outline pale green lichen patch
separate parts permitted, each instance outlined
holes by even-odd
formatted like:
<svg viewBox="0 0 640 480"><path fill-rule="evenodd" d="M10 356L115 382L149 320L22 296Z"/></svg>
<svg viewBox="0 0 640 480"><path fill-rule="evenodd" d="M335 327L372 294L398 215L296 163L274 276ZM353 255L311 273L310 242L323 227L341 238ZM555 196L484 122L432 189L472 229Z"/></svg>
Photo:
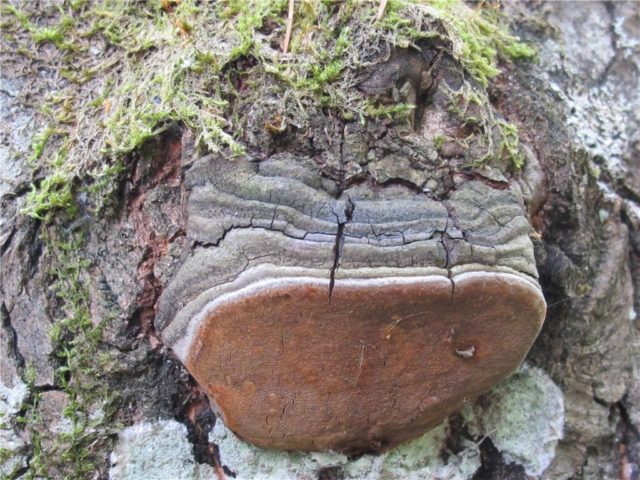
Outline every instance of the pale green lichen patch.
<svg viewBox="0 0 640 480"><path fill-rule="evenodd" d="M316 480L321 470L335 468L341 470L342 478L353 480L381 480L395 478L416 480L428 478L436 480L452 479L463 480L472 478L481 464L477 449L469 448L455 455L451 453L445 461L441 454L445 446L448 426L446 422L420 437L381 455L364 455L355 460L349 460L346 456L335 453L316 453L282 452L262 449L243 442L237 437L221 422L217 422L209 439L218 446L222 463L233 472L237 480L263 479L268 480Z"/></svg>
<svg viewBox="0 0 640 480"><path fill-rule="evenodd" d="M111 464L109 474L109 478L113 480L136 480L159 479L164 478L174 480L213 480L217 478L212 466L196 464L193 457L192 447L187 438L187 430L185 426L173 420L162 420L152 423L140 423L124 429L118 433L118 441L110 457Z"/></svg>
<svg viewBox="0 0 640 480"><path fill-rule="evenodd" d="M487 402L479 403L463 412L468 427L473 435L481 436L484 432L504 456L506 461L522 465L528 476L540 476L549 465L555 456L556 445L563 435L565 417L563 395L558 386L540 369L523 364L517 372L493 389L487 396Z"/></svg>
<svg viewBox="0 0 640 480"><path fill-rule="evenodd" d="M27 385L19 381L15 384L10 386L4 384L0 379L0 478L10 478L16 475L26 467L26 456L27 446L25 441L16 433L12 427L12 420L18 413L29 392Z"/></svg>

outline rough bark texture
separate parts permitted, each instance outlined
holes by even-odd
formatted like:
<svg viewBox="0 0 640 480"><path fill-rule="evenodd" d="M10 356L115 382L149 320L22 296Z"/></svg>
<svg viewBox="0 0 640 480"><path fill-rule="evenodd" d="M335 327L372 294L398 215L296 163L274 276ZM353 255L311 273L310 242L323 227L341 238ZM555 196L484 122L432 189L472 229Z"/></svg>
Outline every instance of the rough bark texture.
<svg viewBox="0 0 640 480"><path fill-rule="evenodd" d="M291 246L301 241L305 267L321 270L329 288L337 288L343 271L356 267L436 267L445 279L456 266L481 265L484 271L507 271L536 283L536 269L548 306L546 322L527 359L536 374L517 373L512 382L475 402L472 414L455 415L430 437L438 446L430 456L443 461L441 479L454 462L459 472L467 451L478 449L478 463L465 478L636 479L640 473L640 332L636 312L640 311L640 125L639 113L640 23L635 2L509 4L505 10L519 33L539 49L539 64L507 65L490 87L490 108L517 126L529 160L520 173L502 159L488 167L468 168L484 151L481 142L459 150L455 141L437 147L421 138L468 137L473 126L457 124L438 88L455 85L459 67L448 56L393 54L385 65L360 86L367 95L383 95L390 78L402 88L393 94L420 106L406 126L374 121L368 128L319 115L311 132L268 133L261 122L244 139L254 158L232 164L217 156L198 159L190 132L181 125L169 130L133 155L113 216L83 219L91 267L80 281L89 288L91 317L96 321L108 318L99 349L112 355L103 370L110 389L120 393L115 418L124 425L160 418L176 418L188 426L139 427L143 435L176 435L178 448L193 448L196 461L216 465L208 474L181 452L178 478L232 475L223 465L243 465L234 439L217 424L211 436L220 446L221 456L207 438L214 420L204 393L164 343L174 346L192 315L209 301L202 293L253 265L271 263L300 268ZM35 110L18 95L30 78L2 78L3 142L0 152L1 196L0 252L2 256L1 287L0 373L3 415L0 438L12 456L2 456L4 474L18 479L36 459L28 433L16 419L35 394L41 417L37 425L47 452L60 447L48 439L57 431L69 431L61 412L70 402L54 372L60 361L48 336L54 320L65 315L48 285L52 279L47 269L52 253L41 239L46 227L20 214L31 179L25 162ZM518 382L542 378L530 392L550 382L542 370L561 388L566 414L563 437L550 464L535 464L516 454L505 433L492 429L492 408L510 395L522 402L537 400L516 395ZM361 458L314 463L307 457L294 457L293 478L365 478ZM115 478L142 478L134 459L126 461L131 430L121 436L111 461ZM411 462L403 452L390 454L382 478L399 478ZM95 476L106 479L115 427L98 450ZM239 103L237 112L255 116L252 106ZM384 247L385 255L367 253L374 246ZM513 432L536 419L514 422ZM274 248L263 258L266 243ZM53 476L68 474L62 466ZM31 376L29 394L23 384ZM79 226L68 225L69 236ZM233 205L233 218L224 212Z"/></svg>
<svg viewBox="0 0 640 480"><path fill-rule="evenodd" d="M531 359L547 371L563 390L567 412L566 437L560 444L556 459L546 474L547 478L568 478L575 475L590 478L633 478L638 476L638 347L638 258L633 245L638 235L636 216L638 196L638 84L640 77L640 60L638 52L639 20L634 3L590 3L588 8L576 8L573 3L544 5L532 9L535 15L521 25L529 35L539 35L542 27L554 29L555 33L541 43L541 72L533 76L518 75L520 88L496 92L498 99L510 116L519 120L543 162L549 194L541 213L543 242L538 250L538 261L549 306L545 327L531 354Z"/></svg>

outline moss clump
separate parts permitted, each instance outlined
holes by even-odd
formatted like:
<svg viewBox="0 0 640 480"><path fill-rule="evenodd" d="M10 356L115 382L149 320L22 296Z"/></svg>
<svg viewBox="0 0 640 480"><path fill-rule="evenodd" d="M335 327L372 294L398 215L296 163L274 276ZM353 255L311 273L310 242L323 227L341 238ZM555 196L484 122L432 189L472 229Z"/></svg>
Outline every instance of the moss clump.
<svg viewBox="0 0 640 480"><path fill-rule="evenodd" d="M285 8L286 2L282 1L260 0L229 0L231 1L221 2L221 8L219 12L220 19L232 21L234 26L233 31L239 42L233 47L226 61L232 61L242 56L248 55L255 47L259 48L259 44L256 40L256 31L263 26L263 22L268 18L278 14Z"/></svg>
<svg viewBox="0 0 640 480"><path fill-rule="evenodd" d="M102 461L101 449L110 444L112 434L122 427L114 420L115 407L118 396L117 392L112 392L100 364L111 359L111 355L100 347L104 325L111 319L92 320L89 308L89 292L83 281L90 263L81 254L84 241L82 236L66 233L57 227L52 227L43 234L49 253L49 274L52 281L52 290L63 306L64 315L51 326L50 335L58 365L55 371L55 383L68 399L68 403L60 415L61 420L67 420L67 427L58 433L48 432L48 428L40 414L41 392L34 386L35 374L31 366L27 368L24 375L30 392L29 397L16 423L30 435L30 455L28 469L23 478L91 478Z"/></svg>
<svg viewBox="0 0 640 480"><path fill-rule="evenodd" d="M76 205L72 189L73 178L68 169L66 158L68 151L66 146L59 150L51 163L51 173L43 179L38 185L32 184L31 189L27 196L27 203L22 213L40 220L50 220L55 211L63 211L70 216L75 215ZM48 127L43 131L42 137L37 138L33 156L31 157L33 161L42 154L42 150L52 132Z"/></svg>
<svg viewBox="0 0 640 480"><path fill-rule="evenodd" d="M486 90L465 80L459 90L454 91L445 86L449 100L449 111L459 119L463 126L475 128L480 131L482 135L470 135L469 139L464 142L469 149L468 140L480 145L476 152L478 156L469 167L479 167L493 162L505 165L517 171L524 166L524 153L521 151L517 126L497 116L494 110L489 107L490 103ZM434 143L444 144L444 139L435 137Z"/></svg>
<svg viewBox="0 0 640 480"><path fill-rule="evenodd" d="M510 123L500 120L495 123L500 131L501 141L499 148L499 156L509 158L516 169L521 169L524 165L524 155L519 147L519 143L518 130L516 126Z"/></svg>
<svg viewBox="0 0 640 480"><path fill-rule="evenodd" d="M436 38L450 46L452 54L483 87L498 73L498 57L509 59L531 58L535 53L507 32L494 8L471 8L459 0L390 0L383 18L376 22L377 1L336 3L313 0L297 2L289 54L280 51L286 22L286 0L226 0L209 7L194 0L141 2L74 0L48 10L37 10L28 2L19 9L10 5L2 6L5 49L25 53L37 62L46 49L47 69L61 78L44 97L41 121L48 126L41 138L34 141L33 159L54 157L64 144L69 146L64 167L47 162L43 165L56 181L38 183L25 213L44 219L46 209L66 208L70 195L65 185L77 183L80 189L103 178L106 172L116 175L126 169L126 156L173 123L181 123L196 132L200 148L210 150L228 149L231 155L241 155L246 118L235 116L237 99L257 94L248 100L278 111L283 129L292 124L302 129L308 119L308 112L319 106L330 108L345 119L407 114L404 108L380 112L352 89L361 68L372 64L387 45L409 48L424 40ZM238 59L253 59L247 75L254 83L239 87L229 75ZM110 194L103 181L97 198L89 197L95 208L101 208Z"/></svg>
<svg viewBox="0 0 640 480"><path fill-rule="evenodd" d="M433 138L434 145L437 150L441 150L446 140L447 139L445 135L438 135Z"/></svg>
<svg viewBox="0 0 640 480"><path fill-rule="evenodd" d="M72 190L72 178L65 174L63 170L59 169L53 171L50 175L43 179L39 185L33 184L30 191L27 196L27 205L21 212L39 220L46 220L50 219L53 212L62 210L71 215L75 214L76 206Z"/></svg>
<svg viewBox="0 0 640 480"><path fill-rule="evenodd" d="M510 34L501 20L498 10L480 3L473 9L463 2L456 0L391 0L388 4L386 14L380 22L383 27L395 33L394 44L405 47L409 47L424 39L435 38L450 42L452 54L469 72L472 76L484 86L488 85L489 80L500 73L497 64L499 57L509 60L533 59L536 54L535 50Z"/></svg>

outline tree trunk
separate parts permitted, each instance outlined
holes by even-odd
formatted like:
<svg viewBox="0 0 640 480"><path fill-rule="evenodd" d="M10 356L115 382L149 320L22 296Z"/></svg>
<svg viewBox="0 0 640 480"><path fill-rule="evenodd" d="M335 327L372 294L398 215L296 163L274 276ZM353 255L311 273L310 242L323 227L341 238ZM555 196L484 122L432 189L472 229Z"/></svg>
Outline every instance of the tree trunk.
<svg viewBox="0 0 640 480"><path fill-rule="evenodd" d="M3 4L1 198L0 463L3 478L452 478L497 479L640 478L640 154L640 19L635 2L579 2L517 3L495 6L435 7L392 1L376 23L377 3L294 2L291 54L280 57L288 18L285 6L214 4L184 1L118 10L120 26L93 2ZM473 35L489 35L494 56L469 50ZM504 29L503 21L538 53L534 60ZM408 318L426 310L439 318L425 327ZM143 37L146 29L172 37ZM467 284L482 276L482 290ZM393 355L376 357L393 343ZM547 316L540 330L542 298ZM266 282L278 284L248 295ZM169 30L153 30L162 21Z"/></svg>

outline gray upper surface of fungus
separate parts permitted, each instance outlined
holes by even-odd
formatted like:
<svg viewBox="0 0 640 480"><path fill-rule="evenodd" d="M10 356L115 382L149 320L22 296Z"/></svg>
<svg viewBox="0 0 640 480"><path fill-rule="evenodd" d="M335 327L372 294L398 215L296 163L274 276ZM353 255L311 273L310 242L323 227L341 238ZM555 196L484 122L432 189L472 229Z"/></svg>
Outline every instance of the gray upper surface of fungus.
<svg viewBox="0 0 640 480"><path fill-rule="evenodd" d="M163 294L156 323L171 346L184 334L188 323L205 305L225 291L222 286L236 282L236 287L268 277L312 277L338 281L347 278L376 278L395 275L409 276L435 274L450 277L465 271L501 271L516 274L536 285L537 275L522 192L517 184L507 184L497 189L480 180L459 179L456 189L445 199L440 200L402 184L379 185L364 181L344 190L337 198L323 188L322 177L309 161L291 156L283 156L265 161L231 160L218 156L208 156L198 160L187 174L186 185L189 190L187 234L200 247L186 260Z"/></svg>

